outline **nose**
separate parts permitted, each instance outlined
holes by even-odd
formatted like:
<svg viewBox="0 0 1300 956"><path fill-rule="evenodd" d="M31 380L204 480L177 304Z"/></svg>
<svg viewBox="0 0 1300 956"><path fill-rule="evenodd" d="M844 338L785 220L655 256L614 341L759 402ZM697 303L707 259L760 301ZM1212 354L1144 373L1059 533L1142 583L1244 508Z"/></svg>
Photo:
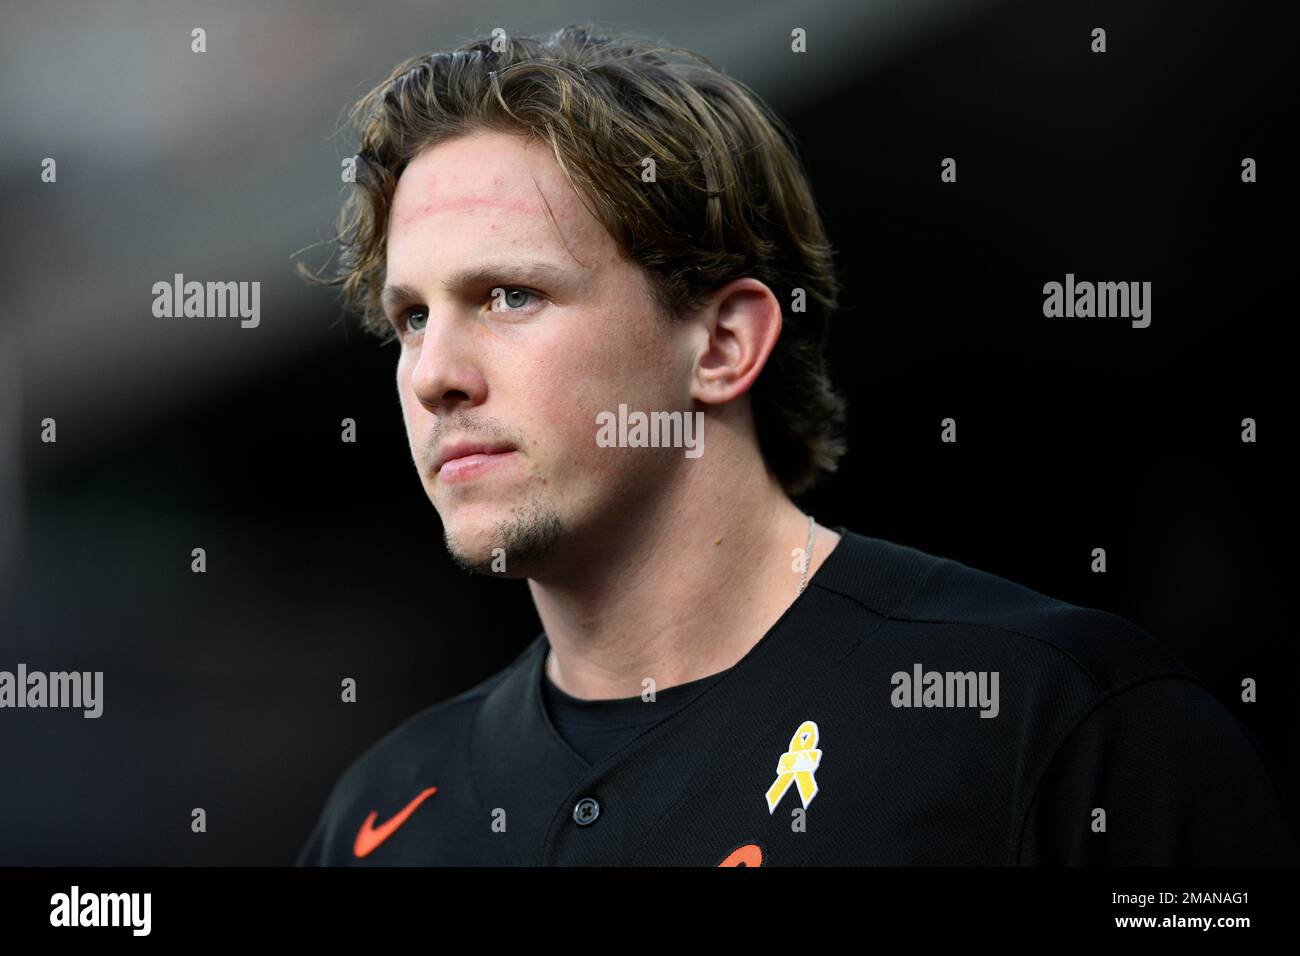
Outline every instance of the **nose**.
<svg viewBox="0 0 1300 956"><path fill-rule="evenodd" d="M421 336L418 356L410 378L410 387L417 400L434 415L447 416L463 405L478 405L485 399L486 385L466 337L465 330L457 330L455 318L449 317L440 320L430 315Z"/></svg>

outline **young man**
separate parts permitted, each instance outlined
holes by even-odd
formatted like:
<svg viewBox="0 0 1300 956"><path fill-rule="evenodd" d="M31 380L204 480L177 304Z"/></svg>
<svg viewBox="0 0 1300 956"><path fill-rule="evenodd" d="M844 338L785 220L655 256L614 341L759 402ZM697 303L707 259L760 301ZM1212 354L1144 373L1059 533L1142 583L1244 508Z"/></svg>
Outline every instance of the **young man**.
<svg viewBox="0 0 1300 956"><path fill-rule="evenodd" d="M1251 863L1290 858L1289 833L1263 763L1248 732L1155 641L1118 617L1061 603L999 578L895 544L818 524L791 501L838 461L843 405L828 381L822 344L837 295L829 245L787 131L747 88L688 55L569 28L545 40L496 37L403 63L356 107L361 136L356 187L343 212L341 284L370 327L398 339L397 384L414 462L459 566L527 580L545 631L505 671L408 719L354 762L334 788L298 862L323 865Z"/></svg>

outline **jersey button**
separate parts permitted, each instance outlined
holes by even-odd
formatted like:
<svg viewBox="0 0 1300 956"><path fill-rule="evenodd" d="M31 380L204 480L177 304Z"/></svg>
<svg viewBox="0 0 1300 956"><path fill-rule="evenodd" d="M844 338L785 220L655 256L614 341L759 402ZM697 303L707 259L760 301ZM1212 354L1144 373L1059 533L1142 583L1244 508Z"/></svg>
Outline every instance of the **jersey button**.
<svg viewBox="0 0 1300 956"><path fill-rule="evenodd" d="M573 816L576 823L582 826L587 826L594 822L600 813L600 805L594 798L585 797L575 805Z"/></svg>

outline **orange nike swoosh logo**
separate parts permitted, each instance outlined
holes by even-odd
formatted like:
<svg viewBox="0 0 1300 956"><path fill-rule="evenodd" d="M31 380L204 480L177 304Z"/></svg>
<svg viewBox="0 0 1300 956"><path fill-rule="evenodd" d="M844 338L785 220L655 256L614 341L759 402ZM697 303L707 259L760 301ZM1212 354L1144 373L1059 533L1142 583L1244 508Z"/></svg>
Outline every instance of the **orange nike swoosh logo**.
<svg viewBox="0 0 1300 956"><path fill-rule="evenodd" d="M755 844L748 844L740 847L729 854L723 861L718 864L719 867L755 867L763 865L763 856L761 848Z"/></svg>
<svg viewBox="0 0 1300 956"><path fill-rule="evenodd" d="M437 792L438 787L429 787L417 796L393 817L377 828L373 826L377 816L377 811L372 811L363 823L356 837L354 845L354 853L356 857L363 858L372 852L406 822L406 821L425 799Z"/></svg>

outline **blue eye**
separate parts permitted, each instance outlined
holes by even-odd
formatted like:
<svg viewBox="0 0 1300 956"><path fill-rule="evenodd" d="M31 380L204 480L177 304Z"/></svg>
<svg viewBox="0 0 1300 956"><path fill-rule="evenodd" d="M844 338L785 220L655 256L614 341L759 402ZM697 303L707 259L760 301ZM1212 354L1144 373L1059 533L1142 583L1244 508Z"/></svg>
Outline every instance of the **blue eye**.
<svg viewBox="0 0 1300 956"><path fill-rule="evenodd" d="M507 287L497 286L492 289L488 307L490 311L503 314L518 313L531 314L533 310L528 308L536 300L540 303L543 299L542 295L522 287ZM399 337L426 329L429 316L428 309L422 306L411 306L398 310L392 321L396 332Z"/></svg>
<svg viewBox="0 0 1300 956"><path fill-rule="evenodd" d="M524 307L529 299L538 297L533 293L525 289L514 287L497 287L492 290L492 311L503 312L515 311Z"/></svg>

